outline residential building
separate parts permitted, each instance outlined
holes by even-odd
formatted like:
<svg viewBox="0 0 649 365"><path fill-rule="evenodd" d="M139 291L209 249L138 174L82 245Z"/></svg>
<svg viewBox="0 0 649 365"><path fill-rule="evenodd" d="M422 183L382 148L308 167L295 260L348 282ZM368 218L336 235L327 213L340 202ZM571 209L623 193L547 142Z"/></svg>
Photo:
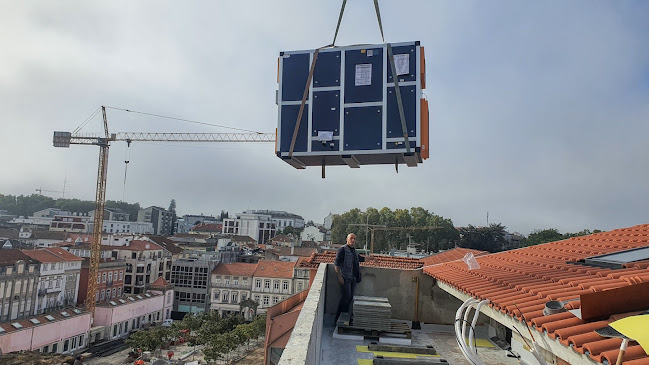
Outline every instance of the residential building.
<svg viewBox="0 0 649 365"><path fill-rule="evenodd" d="M252 297L255 302L259 303L258 313L265 312L266 309L272 306L294 294L293 276L296 262L286 262L262 260L258 262L253 275Z"/></svg>
<svg viewBox="0 0 649 365"><path fill-rule="evenodd" d="M51 223L54 218L48 217L16 217L7 221L7 226L14 227L31 227L43 229L49 229Z"/></svg>
<svg viewBox="0 0 649 365"><path fill-rule="evenodd" d="M118 259L124 259L126 262L126 268L124 280L124 292L128 294L139 294L144 292L145 286L152 283L159 277L170 277L172 256L171 253L159 245L149 240L142 240L135 239L128 241L124 246L112 246L113 256Z"/></svg>
<svg viewBox="0 0 649 365"><path fill-rule="evenodd" d="M245 212L243 213L237 213L235 218L227 218L223 220L223 233L228 234L248 236L253 238L256 243L263 243L275 236L276 228L276 223L272 220L272 216L268 214L261 214Z"/></svg>
<svg viewBox="0 0 649 365"><path fill-rule="evenodd" d="M124 277L126 269L126 261L120 259L104 258L100 260L97 281L97 292L95 298L96 303L109 301L122 296L124 289ZM85 258L82 264L80 275L79 293L77 300L77 305L85 305L87 299L87 295L89 279L89 258Z"/></svg>
<svg viewBox="0 0 649 365"><path fill-rule="evenodd" d="M58 232L33 228L24 226L19 229L0 229L0 239L11 239L13 243L17 241L24 245L36 247L48 247L55 243L63 241L68 237L68 233L64 232Z"/></svg>
<svg viewBox="0 0 649 365"><path fill-rule="evenodd" d="M37 297L33 312L34 315L45 313L62 308L76 303L79 289L79 285L81 266L83 259L59 247L53 247L31 250L24 250L22 252L40 264L39 276L37 286Z"/></svg>
<svg viewBox="0 0 649 365"><path fill-rule="evenodd" d="M331 239L330 232L331 231L322 226L306 226L300 235L302 241L330 241Z"/></svg>
<svg viewBox="0 0 649 365"><path fill-rule="evenodd" d="M3 249L0 253L0 322L23 318L31 316L36 298L36 282L39 276L39 263L18 249Z"/></svg>
<svg viewBox="0 0 649 365"><path fill-rule="evenodd" d="M91 220L89 216L85 215L56 215L51 222L49 230L54 231L71 232L84 233L91 232Z"/></svg>
<svg viewBox="0 0 649 365"><path fill-rule="evenodd" d="M172 228L173 213L159 207L152 206L144 209L141 209L138 213L138 222L149 222L153 224L153 230L155 235L165 235L163 236L171 235L173 227Z"/></svg>
<svg viewBox="0 0 649 365"><path fill-rule="evenodd" d="M301 257L309 257L314 253L318 252L318 248L300 247L293 247L273 246L267 245L265 252L265 260L288 261L295 262Z"/></svg>
<svg viewBox="0 0 649 365"><path fill-rule="evenodd" d="M65 354L77 352L88 346L92 315L88 312L74 308L51 312L0 324L0 350L2 354L21 351L38 351L44 353L61 353Z"/></svg>
<svg viewBox="0 0 649 365"><path fill-rule="evenodd" d="M202 312L210 309L210 274L214 268L218 263L219 256L199 255L188 255L182 258L176 259L172 262L171 283L174 287L174 311L190 313ZM215 258L217 260L209 260Z"/></svg>
<svg viewBox="0 0 649 365"><path fill-rule="evenodd" d="M246 303L246 299L252 299L252 287L254 272L258 264L246 263L220 263L211 272L211 289L210 308L217 311L223 316L233 313L240 313L243 308L243 315L249 320L252 316L249 310L253 309L248 307L242 308L241 302Z"/></svg>
<svg viewBox="0 0 649 365"><path fill-rule="evenodd" d="M57 215L63 216L67 216L72 215L72 212L66 211L56 208L47 208L33 213L32 216L38 218L53 218Z"/></svg>
<svg viewBox="0 0 649 365"><path fill-rule="evenodd" d="M138 222L122 221L104 220L103 223L102 232L112 234L138 234L136 235L145 234L153 234L154 232L153 224L150 222ZM89 226L92 231L94 223L91 222Z"/></svg>
<svg viewBox="0 0 649 365"><path fill-rule="evenodd" d="M93 326L100 326L104 330L96 335L108 340L112 340L127 336L131 331L142 328L148 325L158 323L170 318L173 305L173 288L162 278L158 278L149 286L149 290L140 294L127 294L121 297L97 304L95 311Z"/></svg>
<svg viewBox="0 0 649 365"><path fill-rule="evenodd" d="M196 225L191 228L189 233L194 234L216 235L222 233L223 223L215 223L217 222L211 223L204 222Z"/></svg>
<svg viewBox="0 0 649 365"><path fill-rule="evenodd" d="M324 218L324 223L323 225L326 229L331 230L333 221L333 215L334 214L330 213Z"/></svg>
<svg viewBox="0 0 649 365"><path fill-rule="evenodd" d="M105 208L104 213L103 220L107 221L111 221L128 222L130 217L130 215L121 209L117 208ZM94 219L94 214L95 210L91 210L87 215Z"/></svg>
<svg viewBox="0 0 649 365"><path fill-rule="evenodd" d="M280 234L270 239L267 243L270 243L271 245L282 246L290 247L299 245L299 238L291 234L287 235L283 234Z"/></svg>
<svg viewBox="0 0 649 365"><path fill-rule="evenodd" d="M304 219L299 215L283 211L267 210L249 210L244 213L249 214L270 215L272 220L275 224L278 229L283 229L289 226L296 228L303 228L305 224Z"/></svg>
<svg viewBox="0 0 649 365"><path fill-rule="evenodd" d="M212 216L196 215L186 215L181 218L177 219L176 224L176 228L174 231L176 234L189 233L193 227L202 223L217 223L218 219Z"/></svg>

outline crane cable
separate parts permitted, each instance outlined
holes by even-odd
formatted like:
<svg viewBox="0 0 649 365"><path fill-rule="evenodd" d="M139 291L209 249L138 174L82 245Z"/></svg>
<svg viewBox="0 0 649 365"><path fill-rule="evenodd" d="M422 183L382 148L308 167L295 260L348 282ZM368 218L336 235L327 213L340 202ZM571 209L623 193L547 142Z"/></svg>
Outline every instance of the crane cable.
<svg viewBox="0 0 649 365"><path fill-rule="evenodd" d="M187 119L168 116L157 114L127 109L108 106L105 108L109 109L117 110L137 114L145 115L174 120L181 121L198 124L211 126L229 129L243 131L252 133L263 134L262 132L256 131L240 128L232 127L221 125L203 122Z"/></svg>
<svg viewBox="0 0 649 365"><path fill-rule="evenodd" d="M125 201L125 195L126 181L127 175L128 165L130 161L130 151L131 140L127 141L127 148L125 151L125 168L124 172L123 191L123 196L122 201L126 202Z"/></svg>
<svg viewBox="0 0 649 365"><path fill-rule="evenodd" d="M317 48L314 52L304 92L293 133L288 155L292 160L295 145L304 110L313 76L317 59L321 49L335 47L335 42L337 38L342 20L347 0L343 0L340 11L332 44ZM383 30L378 0L373 0L378 23L383 43L385 43ZM407 149L409 153L409 143L407 143ZM323 161L323 172L324 170L324 159ZM390 52L391 48L389 48Z"/></svg>

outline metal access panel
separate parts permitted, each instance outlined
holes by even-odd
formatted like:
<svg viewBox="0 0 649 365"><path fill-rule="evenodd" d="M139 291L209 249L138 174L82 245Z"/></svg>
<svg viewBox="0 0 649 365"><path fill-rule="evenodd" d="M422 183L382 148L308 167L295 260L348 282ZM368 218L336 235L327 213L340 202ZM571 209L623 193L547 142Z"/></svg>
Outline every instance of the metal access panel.
<svg viewBox="0 0 649 365"><path fill-rule="evenodd" d="M424 48L417 42L391 44L404 118L402 122L387 44L350 46L321 49L318 54L306 95L307 83L314 58L315 50L281 52L278 63L278 122L276 155L296 168L327 165L348 165L352 167L373 164L406 164L414 167L428 157L428 105L421 92L425 87L425 67ZM297 119L304 99L304 106L298 129ZM406 145L404 126L410 149Z"/></svg>

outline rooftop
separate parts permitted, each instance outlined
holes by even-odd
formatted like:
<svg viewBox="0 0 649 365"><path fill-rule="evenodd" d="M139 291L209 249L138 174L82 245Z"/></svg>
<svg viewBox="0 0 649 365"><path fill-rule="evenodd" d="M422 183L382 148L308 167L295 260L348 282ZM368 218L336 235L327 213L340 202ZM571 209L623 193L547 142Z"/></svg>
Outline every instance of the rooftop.
<svg viewBox="0 0 649 365"><path fill-rule="evenodd" d="M83 258L77 256L59 247L52 247L50 248L46 248L31 250L23 250L24 254L39 262L44 263L64 262L79 261L83 261Z"/></svg>
<svg viewBox="0 0 649 365"><path fill-rule="evenodd" d="M212 274L217 275L222 275L243 276L252 277L257 267L257 264L249 263L220 263L212 270Z"/></svg>
<svg viewBox="0 0 649 365"><path fill-rule="evenodd" d="M21 260L28 264L34 264L37 262L29 256L25 254L25 253L18 249L2 249L0 256L0 265L4 266L7 265L12 265Z"/></svg>
<svg viewBox="0 0 649 365"><path fill-rule="evenodd" d="M4 335L4 334L39 326L72 318L84 315L90 315L90 312L75 308L66 308L64 309L26 318L8 321L9 322L0 323L0 336ZM16 322L18 326L14 325Z"/></svg>
<svg viewBox="0 0 649 365"><path fill-rule="evenodd" d="M158 293L152 292L148 292L140 294L126 294L121 297L117 298L112 298L112 300L97 303L96 307L106 307L110 308L117 307L124 305L127 305L132 303L139 302L152 298L157 297L163 295ZM157 280L150 285L154 285L159 280ZM159 278L163 280L165 279Z"/></svg>
<svg viewBox="0 0 649 365"><path fill-rule="evenodd" d="M289 279L293 277L293 269L296 265L296 262L286 262L276 261L260 260L257 264L257 266L252 276L260 277L281 278L287 278Z"/></svg>

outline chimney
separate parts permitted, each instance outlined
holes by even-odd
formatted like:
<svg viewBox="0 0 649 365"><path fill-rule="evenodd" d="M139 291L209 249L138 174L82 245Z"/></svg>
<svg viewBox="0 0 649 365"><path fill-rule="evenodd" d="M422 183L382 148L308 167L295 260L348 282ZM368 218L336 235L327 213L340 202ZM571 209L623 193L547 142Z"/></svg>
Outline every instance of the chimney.
<svg viewBox="0 0 649 365"><path fill-rule="evenodd" d="M292 240L290 244L291 250L291 256L295 255L294 254L294 250L295 246L294 248L295 245L293 241Z"/></svg>

